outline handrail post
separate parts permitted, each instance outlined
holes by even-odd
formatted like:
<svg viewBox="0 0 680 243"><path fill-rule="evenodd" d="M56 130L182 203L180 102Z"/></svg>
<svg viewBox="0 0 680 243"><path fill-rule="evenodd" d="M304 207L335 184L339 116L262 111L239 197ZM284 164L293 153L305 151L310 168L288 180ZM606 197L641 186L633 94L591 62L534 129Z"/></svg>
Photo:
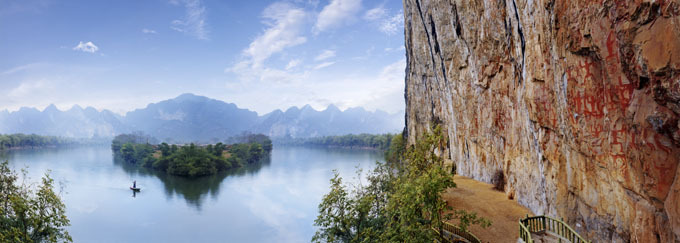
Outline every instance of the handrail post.
<svg viewBox="0 0 680 243"><path fill-rule="evenodd" d="M542 217L543 230L546 231L547 231L546 226L546 218L544 217Z"/></svg>

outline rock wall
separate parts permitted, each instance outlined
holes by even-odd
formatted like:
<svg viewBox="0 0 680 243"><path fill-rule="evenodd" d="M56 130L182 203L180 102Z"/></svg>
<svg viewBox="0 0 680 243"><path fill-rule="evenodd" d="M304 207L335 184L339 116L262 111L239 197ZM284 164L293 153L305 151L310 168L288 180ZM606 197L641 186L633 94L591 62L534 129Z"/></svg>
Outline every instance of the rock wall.
<svg viewBox="0 0 680 243"><path fill-rule="evenodd" d="M489 182L493 174L501 170L508 180L505 192L536 213L563 218L585 237L598 242L680 242L680 121L680 1L622 0L613 1L591 0L441 0L404 0L406 57L406 130L410 144L434 123L441 124L449 136L448 149L442 153L456 164L458 173Z"/></svg>

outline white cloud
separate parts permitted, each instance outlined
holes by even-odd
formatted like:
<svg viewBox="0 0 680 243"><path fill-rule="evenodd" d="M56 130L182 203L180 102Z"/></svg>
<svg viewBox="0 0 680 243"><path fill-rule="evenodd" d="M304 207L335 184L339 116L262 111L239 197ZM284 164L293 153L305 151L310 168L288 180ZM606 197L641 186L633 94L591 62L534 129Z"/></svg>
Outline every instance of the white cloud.
<svg viewBox="0 0 680 243"><path fill-rule="evenodd" d="M284 83L288 83L305 79L309 76L309 71L297 72L293 71L293 68L287 69L280 69L261 66L255 67L248 61L242 61L224 71L226 71L235 73L238 76L240 81L251 81L256 80L265 82Z"/></svg>
<svg viewBox="0 0 680 243"><path fill-rule="evenodd" d="M380 19L386 16L386 10L384 7L380 6L377 7L369 10L364 14L364 19L371 20L371 21Z"/></svg>
<svg viewBox="0 0 680 243"><path fill-rule="evenodd" d="M87 42L85 43L81 41L80 41L78 45L72 48L73 50L86 52L93 53L97 52L99 49L95 44L91 42Z"/></svg>
<svg viewBox="0 0 680 243"><path fill-rule="evenodd" d="M157 34L157 31L150 29L148 29L144 28L143 30L142 28L142 33L147 34Z"/></svg>
<svg viewBox="0 0 680 243"><path fill-rule="evenodd" d="M251 59L253 66L258 67L273 54L280 52L286 48L305 43L307 39L301 35L302 29L306 14L303 9L296 8L286 3L274 3L265 9L262 16L265 20L265 24L269 25L268 29L254 40L244 52Z"/></svg>
<svg viewBox="0 0 680 243"><path fill-rule="evenodd" d="M391 112L398 112L404 109L404 101L403 97L404 87L404 79L406 62L404 58L382 68L379 74L373 77L369 76L353 81L348 80L344 81L343 85L347 85L347 83L356 82L364 88L352 90L351 93L343 94L344 98L330 97L334 100L341 100L344 107L352 107L361 106L369 110L378 109L382 109Z"/></svg>
<svg viewBox="0 0 680 243"><path fill-rule="evenodd" d="M317 21L314 27L314 32L317 33L333 28L338 27L352 20L355 14L360 10L361 6L361 0L332 0L330 4L324 7L318 16Z"/></svg>
<svg viewBox="0 0 680 243"><path fill-rule="evenodd" d="M324 62L320 64L319 64L314 67L315 70L327 67L332 65L336 63L334 62Z"/></svg>
<svg viewBox="0 0 680 243"><path fill-rule="evenodd" d="M54 86L49 85L48 81L44 79L32 81L23 81L20 85L13 89L8 92L7 96L14 98L25 98L30 95L38 94L42 94L49 89Z"/></svg>
<svg viewBox="0 0 680 243"><path fill-rule="evenodd" d="M45 65L41 63L31 63L29 64L19 66L0 72L1 75L8 75L17 73L25 71L36 67L43 66Z"/></svg>
<svg viewBox="0 0 680 243"><path fill-rule="evenodd" d="M209 33L207 29L206 22L206 11L202 4L200 0L183 0L186 11L184 18L181 20L173 20L171 23L171 28L174 30L191 35L198 39L203 40L209 40ZM177 1L174 2L178 3Z"/></svg>
<svg viewBox="0 0 680 243"><path fill-rule="evenodd" d="M293 60L287 64L285 70L273 68L265 67L264 62L273 55L283 51L288 48L305 43L307 40L303 35L303 29L307 15L305 11L287 3L280 2L269 5L262 13L263 23L269 27L251 43L249 47L243 50L243 56L241 60L233 66L226 69L225 71L236 73L242 80L247 80L258 79L262 81L290 81L295 80L307 75L306 73L291 73L286 71L298 65L300 61Z"/></svg>
<svg viewBox="0 0 680 243"><path fill-rule="evenodd" d="M292 59L294 60L290 60L288 64L287 64L285 69L288 70L293 68L297 66L301 63L301 60L299 59Z"/></svg>
<svg viewBox="0 0 680 243"><path fill-rule="evenodd" d="M379 28L383 33L390 35L396 34L398 31L403 30L404 18L402 13L401 12L389 18L383 20Z"/></svg>
<svg viewBox="0 0 680 243"><path fill-rule="evenodd" d="M321 61L330 58L335 57L335 51L331 50L325 50L317 56L314 60L317 61Z"/></svg>

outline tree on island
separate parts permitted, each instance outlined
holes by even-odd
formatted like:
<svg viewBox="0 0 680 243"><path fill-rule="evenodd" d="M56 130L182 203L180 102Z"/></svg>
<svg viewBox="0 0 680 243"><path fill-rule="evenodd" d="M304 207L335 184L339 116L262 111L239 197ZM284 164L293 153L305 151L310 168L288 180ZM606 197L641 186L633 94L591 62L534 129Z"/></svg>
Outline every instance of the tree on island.
<svg viewBox="0 0 680 243"><path fill-rule="evenodd" d="M270 152L272 148L271 141L267 136L259 134L250 134L240 137L236 140L245 142L227 145L220 142L213 144L201 146L192 143L188 145L177 146L164 143L153 145L142 142L146 139L139 139L136 135L124 134L116 137L112 142L112 149L117 157L130 163L175 175L193 177L209 175L222 171L258 162Z"/></svg>

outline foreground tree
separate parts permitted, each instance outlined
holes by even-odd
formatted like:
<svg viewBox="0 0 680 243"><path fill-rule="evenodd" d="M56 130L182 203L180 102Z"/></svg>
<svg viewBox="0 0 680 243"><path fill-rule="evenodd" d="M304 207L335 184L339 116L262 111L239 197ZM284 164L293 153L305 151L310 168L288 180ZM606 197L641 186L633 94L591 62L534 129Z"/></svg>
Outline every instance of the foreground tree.
<svg viewBox="0 0 680 243"><path fill-rule="evenodd" d="M72 242L71 236L68 233L65 228L71 224L65 213L66 207L62 202L60 197L53 190L54 180L46 174L41 183L35 190L32 186L24 184L18 184L18 180L19 176L9 168L7 161L0 163L0 242Z"/></svg>
<svg viewBox="0 0 680 243"><path fill-rule="evenodd" d="M402 138L394 140L392 148L386 154L388 163L378 163L376 169L367 176L368 185L353 185L353 190L348 190L337 173L331 181L331 191L325 195L319 207L319 214L314 224L319 227L312 240L316 242L432 242L441 236L435 232L442 232L442 221L450 219L458 219L460 227L464 229L471 224L478 224L484 227L489 226L491 222L465 210L457 210L450 213L453 209L446 204L441 195L447 188L455 187L450 170L444 166L443 161L437 154L447 143L439 127L434 127L432 133L426 134L414 145L405 150Z"/></svg>

